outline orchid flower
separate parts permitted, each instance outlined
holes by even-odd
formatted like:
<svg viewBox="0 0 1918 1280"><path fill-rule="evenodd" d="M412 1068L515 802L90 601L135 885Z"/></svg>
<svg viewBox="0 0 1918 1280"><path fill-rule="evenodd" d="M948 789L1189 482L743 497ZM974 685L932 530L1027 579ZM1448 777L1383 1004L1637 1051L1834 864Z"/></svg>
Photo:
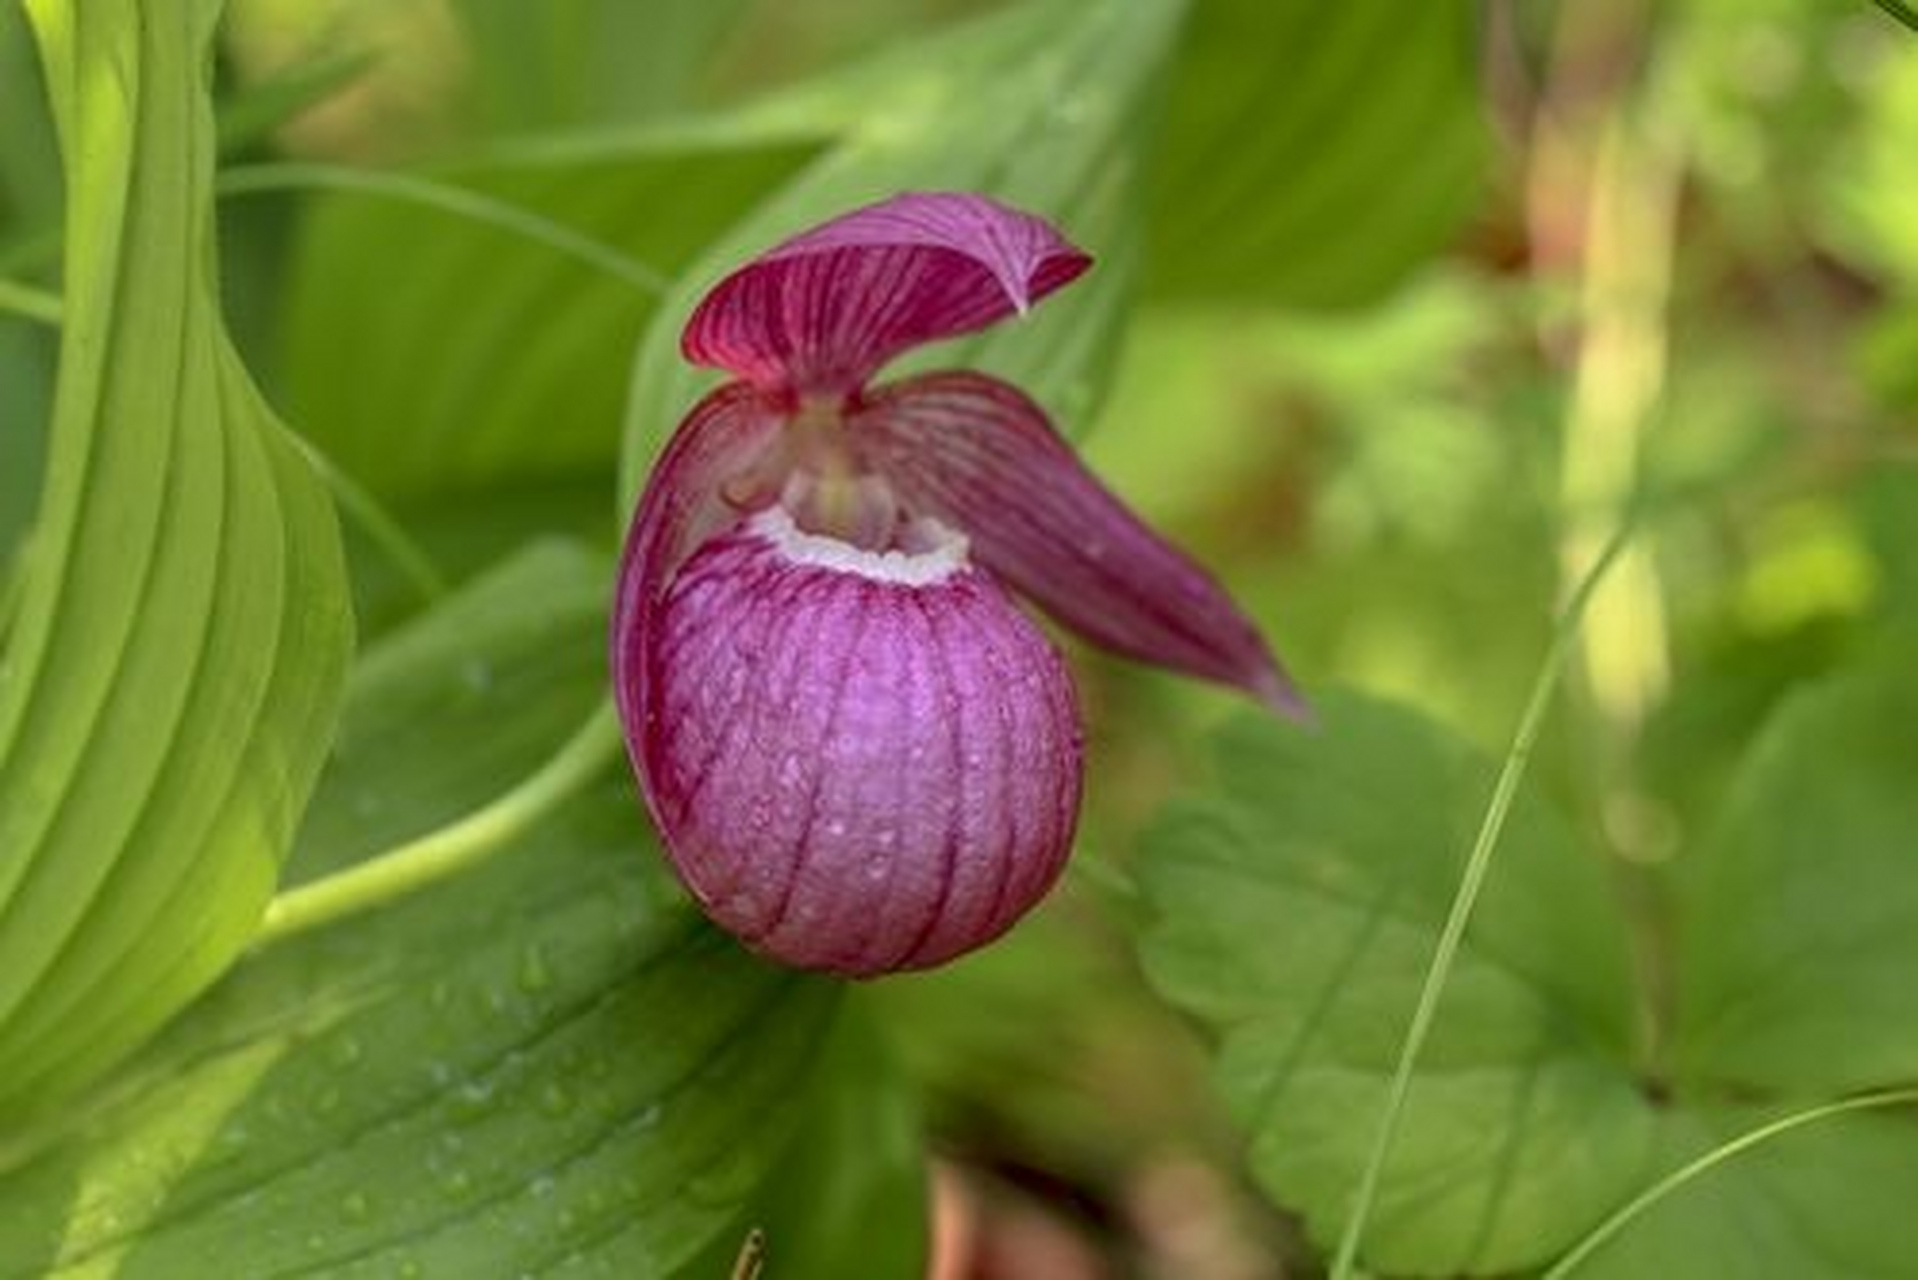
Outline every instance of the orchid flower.
<svg viewBox="0 0 1918 1280"><path fill-rule="evenodd" d="M724 278L697 306L681 338L685 358L733 376L690 411L655 468L627 535L614 613L611 657L618 707L640 787L677 873L711 918L755 951L792 965L860 977L939 964L996 938L1039 901L1061 872L1073 839L1082 788L1082 737L1074 688L1059 653L1008 592L1019 593L1089 640L1125 655L1237 687L1286 712L1300 704L1258 633L1211 578L1146 527L1078 461L1035 403L1008 383L975 372L937 372L874 386L873 375L902 351L1020 315L1092 263L1044 221L975 195L911 193L856 210L786 241Z"/></svg>

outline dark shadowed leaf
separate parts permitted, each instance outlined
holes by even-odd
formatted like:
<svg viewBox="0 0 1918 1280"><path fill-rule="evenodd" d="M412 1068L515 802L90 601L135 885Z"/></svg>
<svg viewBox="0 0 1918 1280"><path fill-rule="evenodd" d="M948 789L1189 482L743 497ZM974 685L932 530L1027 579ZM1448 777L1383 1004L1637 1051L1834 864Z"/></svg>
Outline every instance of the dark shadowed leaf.
<svg viewBox="0 0 1918 1280"><path fill-rule="evenodd" d="M710 56L744 9L746 0L574 0L529 5L520 0L456 0L474 58L466 77L466 94L484 129L512 133L648 118L688 105Z"/></svg>
<svg viewBox="0 0 1918 1280"><path fill-rule="evenodd" d="M1454 1L1409 5L1383 0L1325 4L1311 0L1196 0L1181 50L1151 195L1150 293L1166 298L1259 301L1308 306L1351 305L1377 298L1450 240L1480 201L1489 136L1477 84L1479 6Z"/></svg>

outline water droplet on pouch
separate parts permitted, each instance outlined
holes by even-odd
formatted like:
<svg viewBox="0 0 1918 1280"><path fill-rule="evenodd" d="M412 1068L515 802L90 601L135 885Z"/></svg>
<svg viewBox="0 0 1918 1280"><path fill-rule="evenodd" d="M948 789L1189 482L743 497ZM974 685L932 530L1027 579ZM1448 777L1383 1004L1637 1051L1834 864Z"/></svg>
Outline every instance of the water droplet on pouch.
<svg viewBox="0 0 1918 1280"><path fill-rule="evenodd" d="M341 1215L350 1221L363 1221L370 1215L370 1201L364 1192L352 1191L342 1198L340 1206Z"/></svg>

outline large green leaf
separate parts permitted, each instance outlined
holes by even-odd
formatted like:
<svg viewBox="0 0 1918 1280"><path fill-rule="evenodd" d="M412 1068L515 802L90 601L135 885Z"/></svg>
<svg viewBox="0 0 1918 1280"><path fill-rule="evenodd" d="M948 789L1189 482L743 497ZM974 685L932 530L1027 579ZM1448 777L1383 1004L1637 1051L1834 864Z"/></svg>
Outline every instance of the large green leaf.
<svg viewBox="0 0 1918 1280"><path fill-rule="evenodd" d="M1918 1078L1918 860L1918 675L1903 656L1885 664L1847 672L1789 699L1755 742L1711 831L1694 857L1680 861L1677 878L1686 925L1678 933L1679 1039L1673 1050L1680 1077L1740 1092L1819 1096Z"/></svg>
<svg viewBox="0 0 1918 1280"><path fill-rule="evenodd" d="M926 1160L920 1133L918 1098L910 1083L894 1067L876 1018L849 996L834 1034L820 1057L819 1079L801 1127L780 1164L754 1197L740 1223L762 1236L766 1276L804 1280L841 1280L854 1276L876 1280L918 1280L926 1274L929 1234ZM686 1280L728 1276L743 1237L721 1236L704 1265L690 1269Z"/></svg>
<svg viewBox="0 0 1918 1280"><path fill-rule="evenodd" d="M891 1090L856 1037L822 1059L838 988L760 963L703 922L668 884L625 771L560 808L483 866L425 893L266 945L130 1063L69 1132L50 1134L0 1184L0 1276L187 1276L213 1265L238 1276L304 1271L333 1276L679 1275L709 1250L732 1250L750 1223L797 1247L760 1202L777 1184L801 1221L848 1212L824 1180L768 1183L776 1167L825 1155L790 1147L801 1129L886 1136L884 1150L835 1149L833 1181L870 1174L895 1188L900 1136L894 1103L847 1118L847 1092L885 1098ZM604 560L550 545L517 558L382 643L356 673L342 734L296 856L301 879L339 869L487 799L549 752L577 716L602 699ZM782 1275L827 1277L861 1273L843 1251ZM854 1187L854 1218L872 1202L915 1213L893 1192Z"/></svg>
<svg viewBox="0 0 1918 1280"><path fill-rule="evenodd" d="M0 674L0 1116L75 1085L138 1042L227 965L256 922L325 751L349 648L351 625L337 535L328 498L258 396L222 331L215 280L211 181L214 132L203 76L217 3L199 0L154 13L129 0L81 4L31 0L27 8L40 42L67 165L66 306L45 491Z"/></svg>
<svg viewBox="0 0 1918 1280"><path fill-rule="evenodd" d="M564 0L529 5L520 0L458 0L458 9L472 47L473 64L467 77L467 93L483 125L497 131L518 132L657 116L687 104L714 49L737 20L746 0Z"/></svg>
<svg viewBox="0 0 1918 1280"><path fill-rule="evenodd" d="M710 376L687 368L678 356L678 333L697 298L721 276L785 236L856 206L907 189L959 189L987 193L1050 217L1102 261L1092 277L1023 320L932 350L904 364L985 368L1015 382L1046 405L1064 431L1082 431L1098 403L1115 354L1139 231L1134 190L1153 99L1184 0L1040 0L883 57L743 111L732 125L739 128L831 130L839 140L698 260L659 310L640 349L627 408L622 466L623 497L635 493L647 464Z"/></svg>
<svg viewBox="0 0 1918 1280"><path fill-rule="evenodd" d="M1603 865L1573 842L1541 803L1522 801L1511 819L1428 1040L1363 1239L1366 1262L1390 1273L1488 1275L1545 1264L1654 1179L1779 1114L1913 1079L1918 997L1908 980L1918 928L1918 816L1909 791L1918 757L1918 685L1902 662L1851 670L1796 697L1774 716L1730 790L1715 830L1671 874L1669 914L1639 929L1670 928L1672 942L1637 952L1676 965L1654 985L1629 976L1623 961L1626 914ZM1438 728L1375 704L1330 697L1317 736L1248 717L1224 733L1219 795L1177 808L1149 845L1144 884L1160 916L1144 943L1149 974L1166 995L1219 1034L1218 1084L1250 1135L1253 1172L1277 1202L1300 1209L1322 1243L1343 1227L1471 828L1490 791L1490 769ZM1918 1153L1909 1116L1857 1115L1810 1127L1719 1165L1661 1201L1578 1269L1578 1276L1891 1277L1907 1273L1915 1242L1906 1206L1918 1183ZM1676 990L1671 1011L1652 993Z"/></svg>
<svg viewBox="0 0 1918 1280"><path fill-rule="evenodd" d="M1811 1125L1741 1155L1667 1196L1568 1274L1575 1280L1644 1280L1648 1277L1736 1277L1748 1280L1905 1280L1918 1253L1918 1220L1909 1210L1918 1194L1917 1130L1909 1116L1849 1115ZM1674 1156L1700 1154L1749 1132L1768 1116L1748 1107L1703 1104L1675 1113L1667 1129Z"/></svg>
<svg viewBox="0 0 1918 1280"><path fill-rule="evenodd" d="M1178 64L1151 194L1150 289L1156 297L1251 300L1310 306L1351 305L1376 298L1453 237L1482 197L1482 167L1490 145L1477 87L1478 6L1454 0L1409 5L1390 0L1197 0Z"/></svg>
<svg viewBox="0 0 1918 1280"><path fill-rule="evenodd" d="M1147 850L1143 881L1160 917L1145 943L1148 974L1166 995L1220 1033L1219 1087L1251 1134L1250 1162L1259 1181L1279 1202L1302 1209L1314 1237L1328 1243L1341 1228L1399 1050L1490 777L1489 770L1454 740L1407 713L1352 697L1329 696L1319 705L1324 729L1312 734L1259 717L1233 721L1220 744L1221 794L1178 808L1158 829ZM1621 926L1608 906L1604 871L1541 806L1520 805L1420 1068L1367 1238L1367 1262L1388 1272L1487 1274L1545 1261L1629 1192L1650 1166L1658 1126L1630 1070L1632 1020Z"/></svg>
<svg viewBox="0 0 1918 1280"><path fill-rule="evenodd" d="M523 234L383 192L323 194L308 209L293 261L285 323L284 392L288 413L344 471L378 492L406 499L591 471L604 475L614 455L629 352L672 272L809 152L804 141L653 136L472 162L413 175L462 195L488 198L616 250L634 264L624 277Z"/></svg>

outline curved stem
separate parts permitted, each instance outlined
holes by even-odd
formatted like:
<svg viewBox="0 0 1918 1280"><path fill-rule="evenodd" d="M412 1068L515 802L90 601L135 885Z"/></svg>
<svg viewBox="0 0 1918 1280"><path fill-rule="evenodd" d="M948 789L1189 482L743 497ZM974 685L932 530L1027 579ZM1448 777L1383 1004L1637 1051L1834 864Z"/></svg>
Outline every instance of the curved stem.
<svg viewBox="0 0 1918 1280"><path fill-rule="evenodd" d="M462 818L347 869L284 892L270 901L254 943L264 947L345 917L389 903L487 861L593 780L617 755L622 737L611 705L602 705L541 768L510 790Z"/></svg>
<svg viewBox="0 0 1918 1280"><path fill-rule="evenodd" d="M349 515L415 590L423 602L430 605L444 596L449 588L444 576L422 547L378 499L305 438L294 433L293 438L330 491L339 507Z"/></svg>
<svg viewBox="0 0 1918 1280"><path fill-rule="evenodd" d="M1630 539L1633 521L1622 521L1584 575L1562 611L1496 782L1438 941L1401 1048L1382 1114L1329 1275L1334 1280L1351 1280L1365 1225L1375 1202L1383 1170L1406 1105L1412 1075L1502 831L1524 775L1589 598Z"/></svg>
<svg viewBox="0 0 1918 1280"><path fill-rule="evenodd" d="M1918 1104L1918 1088L1902 1088L1840 1100L1783 1116L1735 1137L1664 1176L1611 1214L1541 1275L1539 1280L1562 1280L1642 1214L1690 1182L1740 1154L1798 1128L1846 1113L1893 1106Z"/></svg>
<svg viewBox="0 0 1918 1280"><path fill-rule="evenodd" d="M7 312L51 328L61 327L63 314L63 301L59 294L0 276L0 312Z"/></svg>
<svg viewBox="0 0 1918 1280"><path fill-rule="evenodd" d="M608 274L650 297L659 297L671 286L668 277L608 244L524 208L469 189L415 175L311 162L277 162L226 168L216 177L216 191L224 197L273 191L323 189L368 194L440 210L530 239Z"/></svg>

